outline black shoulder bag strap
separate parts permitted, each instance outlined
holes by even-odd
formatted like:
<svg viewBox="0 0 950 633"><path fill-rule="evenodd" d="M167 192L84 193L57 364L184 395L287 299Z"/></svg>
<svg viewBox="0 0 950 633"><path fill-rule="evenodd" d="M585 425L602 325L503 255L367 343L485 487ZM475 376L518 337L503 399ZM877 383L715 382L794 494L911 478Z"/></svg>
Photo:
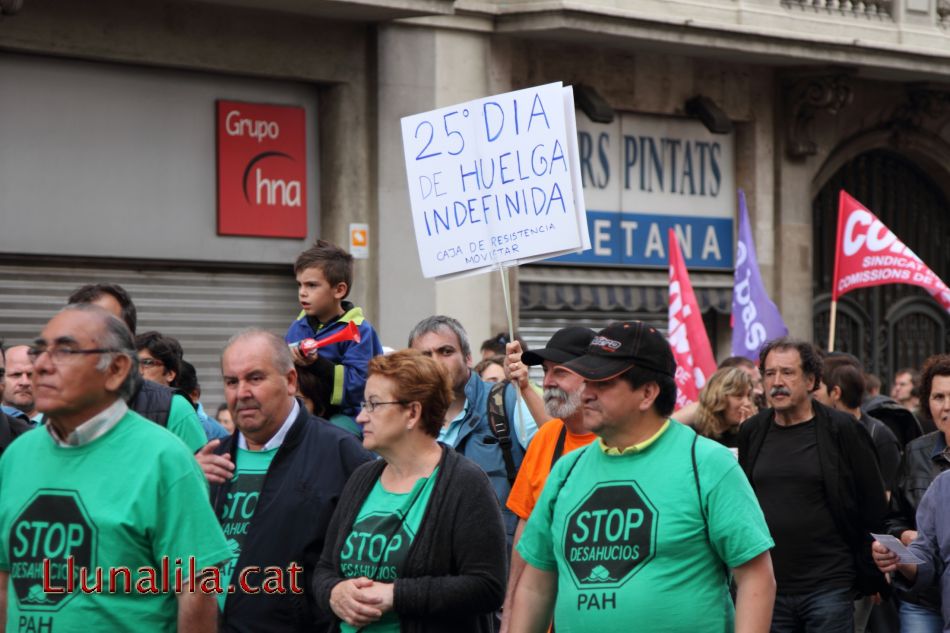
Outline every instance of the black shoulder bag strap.
<svg viewBox="0 0 950 633"><path fill-rule="evenodd" d="M512 451L511 429L505 406L505 390L509 381L505 381L494 384L490 389L488 403L489 425L494 436L497 440L501 449L505 465L508 482L513 486L517 473Z"/></svg>
<svg viewBox="0 0 950 633"><path fill-rule="evenodd" d="M709 538L709 530L708 519L703 501L701 490L701 486L698 471L696 453L696 445L699 435L695 433L691 445L691 456L692 470L699 503L699 507L704 523L704 528L706 535L708 541Z"/></svg>
<svg viewBox="0 0 950 633"><path fill-rule="evenodd" d="M563 423L555 445L549 470L553 468L555 464L563 454L566 437L566 427Z"/></svg>
<svg viewBox="0 0 950 633"><path fill-rule="evenodd" d="M708 518L702 495L696 455L696 446L699 435L695 433L691 445L691 458L694 480L698 498L700 512L704 523L704 530L707 542L712 546L709 530L709 525ZM723 571L728 583L731 576L730 570L724 561L721 561Z"/></svg>

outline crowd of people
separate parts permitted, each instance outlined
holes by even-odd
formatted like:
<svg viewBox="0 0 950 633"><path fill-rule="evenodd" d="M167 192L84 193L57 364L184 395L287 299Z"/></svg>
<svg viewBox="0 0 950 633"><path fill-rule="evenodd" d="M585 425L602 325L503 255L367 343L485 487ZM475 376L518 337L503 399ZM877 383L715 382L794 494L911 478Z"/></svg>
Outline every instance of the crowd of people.
<svg viewBox="0 0 950 633"><path fill-rule="evenodd" d="M920 368L899 371L891 397L877 395L859 360L844 353L823 354L811 343L785 338L767 342L757 359L727 358L703 386L698 402L675 412L677 366L664 334L639 321L613 323L599 332L580 326L562 328L537 350L503 333L484 342L478 365L462 323L446 315L425 316L407 335L407 348L387 353L361 309L345 300L353 286L352 257L321 240L301 254L294 267L301 310L284 337L252 327L233 334L220 358L226 403L206 413L194 368L176 339L158 331L138 332L134 299L117 284L90 284L74 291L31 343L5 348L0 441L0 631L456 631L523 633L596 631L895 632L950 631L950 480L940 474L950 467L950 355L935 355ZM877 540L871 534L891 535L910 550ZM540 385L531 380L531 367L541 368Z"/></svg>

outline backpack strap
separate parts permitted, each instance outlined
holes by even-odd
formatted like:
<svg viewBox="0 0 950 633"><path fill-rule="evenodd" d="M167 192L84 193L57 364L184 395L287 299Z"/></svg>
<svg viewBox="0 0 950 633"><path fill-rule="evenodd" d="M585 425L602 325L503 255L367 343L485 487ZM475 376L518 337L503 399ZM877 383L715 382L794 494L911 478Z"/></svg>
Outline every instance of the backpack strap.
<svg viewBox="0 0 950 633"><path fill-rule="evenodd" d="M517 470L512 452L511 427L505 407L505 390L510 382L504 381L495 384L491 387L488 400L488 410L489 426L501 449L509 485L513 485L517 475Z"/></svg>
<svg viewBox="0 0 950 633"><path fill-rule="evenodd" d="M553 468L555 464L563 454L566 437L566 427L563 423L557 439L554 449L550 466L550 468Z"/></svg>
<svg viewBox="0 0 950 633"><path fill-rule="evenodd" d="M707 542L712 546L709 530L708 516L706 510L703 500L697 462L696 451L696 446L699 436L698 432L694 434L691 445L691 460L694 479L699 505L700 512L704 523L704 530ZM723 571L728 584L731 578L731 573L725 561L721 561Z"/></svg>
<svg viewBox="0 0 950 633"><path fill-rule="evenodd" d="M691 444L691 457L692 469L699 505L700 512L704 522L704 529L708 541L709 537L709 530L708 519L703 501L701 490L701 486L698 471L696 453L696 446L699 435L695 433Z"/></svg>

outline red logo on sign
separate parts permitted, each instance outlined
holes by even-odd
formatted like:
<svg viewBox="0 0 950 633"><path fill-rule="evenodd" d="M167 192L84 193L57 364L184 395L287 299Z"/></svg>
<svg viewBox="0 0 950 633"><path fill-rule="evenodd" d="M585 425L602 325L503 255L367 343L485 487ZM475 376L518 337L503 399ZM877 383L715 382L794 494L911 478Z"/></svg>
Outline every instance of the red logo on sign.
<svg viewBox="0 0 950 633"><path fill-rule="evenodd" d="M218 235L227 235L303 238L307 235L305 110L301 107L277 106L226 101L217 101Z"/></svg>

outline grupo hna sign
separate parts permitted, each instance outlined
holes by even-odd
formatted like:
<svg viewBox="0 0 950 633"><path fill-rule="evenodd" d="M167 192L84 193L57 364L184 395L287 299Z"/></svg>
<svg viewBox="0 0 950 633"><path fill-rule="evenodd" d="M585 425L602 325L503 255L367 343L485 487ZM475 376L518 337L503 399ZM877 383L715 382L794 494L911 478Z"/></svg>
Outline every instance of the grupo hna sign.
<svg viewBox="0 0 950 633"><path fill-rule="evenodd" d="M300 238L307 237L306 144L305 110L301 107L258 104L229 101L217 101L217 173L218 235Z"/></svg>

